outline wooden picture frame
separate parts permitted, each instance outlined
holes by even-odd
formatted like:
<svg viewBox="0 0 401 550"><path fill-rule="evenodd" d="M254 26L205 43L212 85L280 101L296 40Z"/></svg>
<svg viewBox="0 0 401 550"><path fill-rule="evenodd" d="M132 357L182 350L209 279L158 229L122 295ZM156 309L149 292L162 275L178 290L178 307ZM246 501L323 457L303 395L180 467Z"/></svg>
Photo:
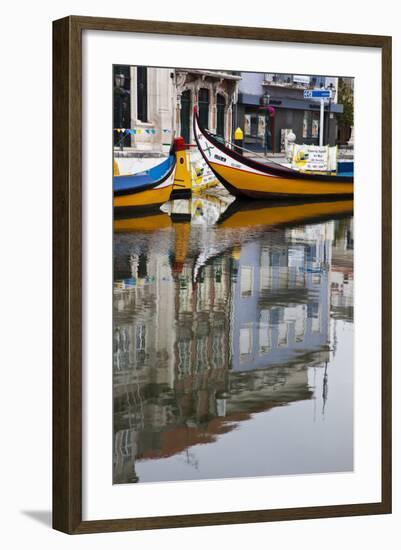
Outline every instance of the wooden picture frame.
<svg viewBox="0 0 401 550"><path fill-rule="evenodd" d="M69 534L73 534L245 523L391 513L391 38L387 36L360 35L291 30L239 27L71 16L53 22L53 365L53 528ZM82 201L82 86L82 34L83 30L94 30L253 40L377 48L381 51L382 67L382 332L382 418L382 495L380 501L371 503L197 514L190 515L82 521Z"/></svg>

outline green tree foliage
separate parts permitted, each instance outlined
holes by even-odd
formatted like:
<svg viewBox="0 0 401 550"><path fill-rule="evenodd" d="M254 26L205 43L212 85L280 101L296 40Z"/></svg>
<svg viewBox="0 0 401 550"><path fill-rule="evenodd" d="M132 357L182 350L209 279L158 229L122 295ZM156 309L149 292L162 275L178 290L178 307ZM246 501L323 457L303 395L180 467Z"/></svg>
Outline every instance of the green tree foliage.
<svg viewBox="0 0 401 550"><path fill-rule="evenodd" d="M349 127L353 126L354 122L354 99L353 90L345 82L342 78L339 78L338 85L338 103L343 105L343 113L338 115L338 121L340 125L344 126Z"/></svg>

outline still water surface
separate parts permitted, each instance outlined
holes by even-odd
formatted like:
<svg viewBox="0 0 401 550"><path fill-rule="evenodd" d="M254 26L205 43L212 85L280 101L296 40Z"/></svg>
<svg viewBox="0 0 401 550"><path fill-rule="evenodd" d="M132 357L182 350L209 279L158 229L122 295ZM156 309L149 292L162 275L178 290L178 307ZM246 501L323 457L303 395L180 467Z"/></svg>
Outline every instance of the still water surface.
<svg viewBox="0 0 401 550"><path fill-rule="evenodd" d="M175 201L164 206L164 212L128 220L116 220L114 239L114 357L113 374L114 426L114 483L187 480L346 471L353 470L353 230L352 209L344 207L340 217L326 213L324 219L311 210L300 219L298 210L250 204L240 211L219 196L207 196L189 201Z"/></svg>

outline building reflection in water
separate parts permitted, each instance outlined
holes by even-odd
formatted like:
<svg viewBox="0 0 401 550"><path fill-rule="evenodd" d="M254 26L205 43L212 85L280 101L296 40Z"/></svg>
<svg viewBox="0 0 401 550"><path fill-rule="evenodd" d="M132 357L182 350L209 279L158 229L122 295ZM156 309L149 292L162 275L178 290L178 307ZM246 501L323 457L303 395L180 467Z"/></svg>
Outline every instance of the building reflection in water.
<svg viewBox="0 0 401 550"><path fill-rule="evenodd" d="M114 423L114 483L138 482L137 466L143 461L182 455L193 468L198 468L196 456L191 451L196 445L212 445L243 422L251 420L258 413L288 404L308 400L320 400L323 413L328 395L330 361L336 352L337 338L334 325L336 318L352 323L353 299L353 227L351 218L280 228L238 228L234 230L203 222L204 217L212 219L213 206L199 200L191 223L184 217L162 229L115 233L114 258L114 357L113 377ZM317 396L309 375L314 368L324 371L321 395ZM244 469L243 475L251 476L254 472ZM156 470L153 481L159 480Z"/></svg>

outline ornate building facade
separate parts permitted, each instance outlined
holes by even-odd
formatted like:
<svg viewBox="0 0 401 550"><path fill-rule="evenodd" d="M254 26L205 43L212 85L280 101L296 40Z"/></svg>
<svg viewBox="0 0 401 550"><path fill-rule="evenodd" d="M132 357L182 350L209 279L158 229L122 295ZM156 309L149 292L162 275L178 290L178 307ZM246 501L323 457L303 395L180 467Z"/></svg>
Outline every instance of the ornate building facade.
<svg viewBox="0 0 401 550"><path fill-rule="evenodd" d="M193 107L198 106L201 123L213 133L218 135L229 141L231 140L233 121L233 105L237 102L239 76L230 73L213 71L186 69L177 69L175 73L176 97L177 101L176 105L175 128L178 134L183 136L186 142L190 144L194 143L192 124L193 116Z"/></svg>
<svg viewBox="0 0 401 550"><path fill-rule="evenodd" d="M149 154L165 152L168 148L174 135L182 135L189 145L194 144L192 125L194 105L198 107L202 123L211 131L229 141L231 140L233 121L233 105L237 102L239 76L231 73L205 70L161 68L115 65L113 73L114 77L114 147L121 150Z"/></svg>

